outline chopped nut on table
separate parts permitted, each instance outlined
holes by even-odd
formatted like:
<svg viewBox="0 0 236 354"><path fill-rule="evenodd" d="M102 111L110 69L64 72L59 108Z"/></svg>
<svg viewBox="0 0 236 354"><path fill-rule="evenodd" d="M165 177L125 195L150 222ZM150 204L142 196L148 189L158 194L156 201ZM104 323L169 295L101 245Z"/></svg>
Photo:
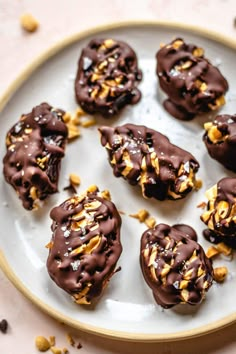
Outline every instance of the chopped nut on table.
<svg viewBox="0 0 236 354"><path fill-rule="evenodd" d="M34 16L28 13L24 13L20 18L20 23L23 29L28 32L34 32L38 29L39 25L39 23Z"/></svg>
<svg viewBox="0 0 236 354"><path fill-rule="evenodd" d="M228 271L227 267L221 266L223 267L218 267L214 268L213 272L213 276L215 281L220 283L224 281L228 273Z"/></svg>
<svg viewBox="0 0 236 354"><path fill-rule="evenodd" d="M43 336L37 336L35 339L35 344L37 349L42 352L46 352L49 348L50 350L50 343L47 338L46 338Z"/></svg>

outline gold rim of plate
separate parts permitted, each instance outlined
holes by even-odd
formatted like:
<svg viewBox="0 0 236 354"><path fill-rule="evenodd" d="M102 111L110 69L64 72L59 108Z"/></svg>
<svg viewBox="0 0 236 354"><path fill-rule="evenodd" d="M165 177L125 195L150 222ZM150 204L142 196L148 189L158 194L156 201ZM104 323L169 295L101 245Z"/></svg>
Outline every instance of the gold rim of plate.
<svg viewBox="0 0 236 354"><path fill-rule="evenodd" d="M191 330L165 334L164 333L158 334L155 333L151 334L125 332L105 329L97 326L88 325L66 316L53 308L42 301L27 288L16 275L7 260L2 250L0 250L0 267L8 278L19 291L33 303L37 305L40 309L57 320L82 331L101 336L116 339L128 341L151 342L164 342L188 339L206 334L219 330L236 322L236 312L208 325L200 326ZM51 47L40 55L24 69L12 83L8 87L0 99L0 112L2 111L12 96L17 90L42 64L65 48L76 42L84 39L87 37L95 35L100 32L111 30L120 29L127 27L149 27L184 31L198 35L224 45L232 49L236 50L236 41L221 34L216 32L203 29L195 26L178 23L163 21L140 21L130 21L108 24L100 26L74 34L62 40Z"/></svg>

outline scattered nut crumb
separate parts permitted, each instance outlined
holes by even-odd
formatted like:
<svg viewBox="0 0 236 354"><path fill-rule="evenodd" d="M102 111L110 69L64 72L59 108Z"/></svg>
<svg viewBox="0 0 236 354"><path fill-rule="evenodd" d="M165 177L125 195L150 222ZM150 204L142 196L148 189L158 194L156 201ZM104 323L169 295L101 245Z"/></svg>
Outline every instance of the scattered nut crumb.
<svg viewBox="0 0 236 354"><path fill-rule="evenodd" d="M111 196L109 190L105 190L101 192L102 197L107 200L111 201Z"/></svg>
<svg viewBox="0 0 236 354"><path fill-rule="evenodd" d="M142 209L137 212L139 213L134 214L130 214L129 216L137 219L141 222L145 222L145 221L149 216L150 215L148 211L144 209Z"/></svg>
<svg viewBox="0 0 236 354"><path fill-rule="evenodd" d="M20 18L20 23L23 29L28 32L35 32L39 26L39 23L31 14L27 13L25 14L23 14Z"/></svg>
<svg viewBox="0 0 236 354"><path fill-rule="evenodd" d="M71 114L69 112L65 112L64 116L63 114L63 119L64 123L68 123L71 119Z"/></svg>
<svg viewBox="0 0 236 354"><path fill-rule="evenodd" d="M68 354L69 353L68 349L64 347L62 350L62 353L64 354Z"/></svg>
<svg viewBox="0 0 236 354"><path fill-rule="evenodd" d="M215 246L219 252L224 254L226 256L230 256L232 253L232 248L231 248L222 242L215 245Z"/></svg>
<svg viewBox="0 0 236 354"><path fill-rule="evenodd" d="M216 247L212 246L210 247L209 247L206 253L206 255L208 258L212 258L220 253L220 252Z"/></svg>
<svg viewBox="0 0 236 354"><path fill-rule="evenodd" d="M215 281L218 282L223 282L225 279L228 273L228 271L227 267L221 266L223 267L218 267L214 268L213 272L214 278Z"/></svg>
<svg viewBox="0 0 236 354"><path fill-rule="evenodd" d="M91 185L87 188L87 192L93 193L94 192L98 191L98 187L95 185Z"/></svg>
<svg viewBox="0 0 236 354"><path fill-rule="evenodd" d="M48 339L43 336L37 336L35 340L35 343L36 347L39 351L43 352L47 351L50 347L50 343L49 343ZM55 354L57 354L56 352Z"/></svg>
<svg viewBox="0 0 236 354"><path fill-rule="evenodd" d="M53 244L53 242L51 241L45 245L45 248L50 249L52 248ZM52 344L51 343L50 338L51 338L50 336L49 340L51 345L54 345ZM55 340L55 337L54 338Z"/></svg>
<svg viewBox="0 0 236 354"><path fill-rule="evenodd" d="M154 217L149 217L144 221L146 225L150 228L152 228L156 225L156 221Z"/></svg>
<svg viewBox="0 0 236 354"><path fill-rule="evenodd" d="M49 339L50 346L55 346L55 336L50 336Z"/></svg>
<svg viewBox="0 0 236 354"><path fill-rule="evenodd" d="M62 350L59 348L53 346L50 348L53 354L62 354Z"/></svg>
<svg viewBox="0 0 236 354"><path fill-rule="evenodd" d="M81 181L80 177L77 175L72 173L72 174L69 175L69 179L71 184L78 186L80 185Z"/></svg>
<svg viewBox="0 0 236 354"><path fill-rule="evenodd" d="M87 119L82 121L81 124L82 127L86 128L96 125L97 123L95 119L96 118L89 118Z"/></svg>
<svg viewBox="0 0 236 354"><path fill-rule="evenodd" d="M79 137L81 135L80 131L77 126L69 122L67 125L68 129L68 139L69 141Z"/></svg>
<svg viewBox="0 0 236 354"><path fill-rule="evenodd" d="M66 336L66 338L68 342L71 346L74 346L75 344L75 342L71 334L69 333L67 333Z"/></svg>
<svg viewBox="0 0 236 354"><path fill-rule="evenodd" d="M202 188L203 183L202 180L198 179L200 180L196 180L194 185L196 190L200 190L198 189Z"/></svg>
<svg viewBox="0 0 236 354"><path fill-rule="evenodd" d="M205 209L205 208L207 205L207 203L205 202L201 202L201 203L197 205L197 208Z"/></svg>
<svg viewBox="0 0 236 354"><path fill-rule="evenodd" d="M8 323L6 319L2 319L0 322L0 331L5 334L7 331L8 327Z"/></svg>

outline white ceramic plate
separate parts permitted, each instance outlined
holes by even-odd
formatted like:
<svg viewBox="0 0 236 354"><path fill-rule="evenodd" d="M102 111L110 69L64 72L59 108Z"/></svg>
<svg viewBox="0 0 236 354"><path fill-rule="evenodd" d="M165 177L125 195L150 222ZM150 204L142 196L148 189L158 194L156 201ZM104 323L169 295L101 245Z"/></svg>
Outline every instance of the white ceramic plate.
<svg viewBox="0 0 236 354"><path fill-rule="evenodd" d="M124 180L115 178L108 163L106 152L100 145L97 126L82 130L82 137L68 145L65 157L62 164L60 182L60 193L51 197L42 210L35 212L24 211L11 186L7 185L1 174L0 193L1 237L0 241L1 253L0 262L7 275L20 290L41 308L53 316L75 327L102 335L139 340L169 340L202 334L222 327L236 320L236 304L235 300L236 288L236 262L220 258L215 264L227 265L230 274L223 285L214 284L207 295L206 300L198 307L181 306L165 311L155 303L151 291L143 280L139 264L140 237L145 229L145 225L128 216L142 208L147 209L158 221L170 224L179 223L189 223L197 230L200 242L206 250L210 245L200 236L204 226L200 220L201 209L197 208L198 204L205 200L204 193L206 189L215 183L222 177L233 175L208 156L202 140L203 124L210 117L196 118L190 122L180 122L166 113L161 104L163 96L158 87L155 71L155 54L159 47L160 42L168 42L176 36L181 36L188 42L192 42L206 49L206 57L218 66L229 82L230 89L226 97L227 103L221 111L225 113L235 113L236 97L235 54L234 45L227 40L192 29L175 25L154 24L127 24L107 27L75 36L53 48L34 63L16 81L6 93L0 103L2 110L0 122L1 146L1 157L5 154L4 140L7 130L17 121L21 114L31 111L32 107L44 101L72 112L77 108L73 87L78 58L83 47L94 37L110 37L126 41L135 49L139 59L139 65L143 72L143 80L140 86L143 95L139 104L127 108L115 119L108 120L97 118L97 124L119 125L129 122L147 125L167 135L172 142L190 151L199 160L201 167L197 176L203 180L203 189L192 193L185 200L160 202L153 200L144 200L139 190L127 184ZM122 233L123 253L118 263L123 269L111 279L109 285L96 307L92 309L74 304L69 296L55 285L50 279L45 268L47 251L44 246L51 238L49 212L52 207L62 202L68 195L62 188L67 185L67 177L71 172L79 174L82 182L79 192L85 189L91 184L97 184L101 189L109 189L118 209L124 211Z"/></svg>

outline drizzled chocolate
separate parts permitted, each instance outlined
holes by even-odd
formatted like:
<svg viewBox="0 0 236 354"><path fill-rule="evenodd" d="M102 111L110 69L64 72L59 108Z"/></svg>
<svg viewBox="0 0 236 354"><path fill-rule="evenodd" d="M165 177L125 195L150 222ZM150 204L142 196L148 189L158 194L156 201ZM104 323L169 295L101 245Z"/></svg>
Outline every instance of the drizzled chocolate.
<svg viewBox="0 0 236 354"><path fill-rule="evenodd" d="M204 124L205 132L203 140L207 148L208 152L211 157L219 162L224 166L230 170L236 172L236 115L218 115L213 122L208 122Z"/></svg>
<svg viewBox="0 0 236 354"><path fill-rule="evenodd" d="M208 200L207 209L201 216L201 220L207 225L208 229L204 231L204 235L207 239L213 243L223 242L227 244L231 247L236 248L236 182L236 178L223 178L215 185L208 190L206 194Z"/></svg>
<svg viewBox="0 0 236 354"><path fill-rule="evenodd" d="M187 236L193 232L191 227L188 231L188 226L185 224L185 232L181 231L174 227L164 224L159 224L153 228L145 231L142 236L141 240L140 263L144 278L147 283L152 290L156 302L164 308L169 308L181 303L193 305L199 304L203 299L206 293L212 284L213 278L213 271L211 262L206 256L201 246L195 241L191 239Z"/></svg>
<svg viewBox="0 0 236 354"><path fill-rule="evenodd" d="M32 112L22 115L20 119L8 132L6 138L6 144L7 152L3 160L3 171L5 179L15 190L22 202L24 208L30 210L39 206L39 200L44 200L49 195L58 191L58 183L61 160L64 156L64 152L67 136L67 128L63 120L64 111L54 108L45 102L32 109Z"/></svg>
<svg viewBox="0 0 236 354"><path fill-rule="evenodd" d="M53 221L52 226L53 235L51 241L48 246L49 250L49 254L47 262L47 268L50 276L55 283L64 290L71 295L78 304L89 304L99 297L102 293L105 286L115 271L115 267L122 251L122 247L120 241L120 236L121 218L114 204L109 200L105 199L107 194L101 193L96 189L93 191L87 191L86 193L69 198L58 207L53 208L50 215Z"/></svg>
<svg viewBox="0 0 236 354"><path fill-rule="evenodd" d="M153 197L159 200L170 199L179 199L184 197L194 188L195 182L195 175L199 167L197 160L188 152L170 143L169 139L162 134L147 127L131 124L127 124L122 126L114 128L105 126L99 128L101 135L101 143L107 150L110 163L113 169L113 173L117 177L121 176L125 179L132 185L140 185L142 189L142 193L144 197L149 198Z"/></svg>
<svg viewBox="0 0 236 354"><path fill-rule="evenodd" d="M156 72L159 79L159 84L163 91L167 94L168 98L164 102L165 109L173 116L182 120L191 120L195 115L211 111L217 109L225 103L224 95L228 89L228 84L226 80L219 71L217 67L213 66L204 56L204 50L193 44L186 44L182 38L177 38L170 43L162 47L156 54L157 64Z"/></svg>
<svg viewBox="0 0 236 354"><path fill-rule="evenodd" d="M87 47L83 49L82 53L79 60L77 74L75 82L75 91L77 100L83 110L89 113L99 113L105 117L111 116L115 114L127 104L135 104L140 100L141 94L137 87L142 78L142 72L138 69L137 58L135 53L129 45L123 42L110 39L94 39L89 42Z"/></svg>

